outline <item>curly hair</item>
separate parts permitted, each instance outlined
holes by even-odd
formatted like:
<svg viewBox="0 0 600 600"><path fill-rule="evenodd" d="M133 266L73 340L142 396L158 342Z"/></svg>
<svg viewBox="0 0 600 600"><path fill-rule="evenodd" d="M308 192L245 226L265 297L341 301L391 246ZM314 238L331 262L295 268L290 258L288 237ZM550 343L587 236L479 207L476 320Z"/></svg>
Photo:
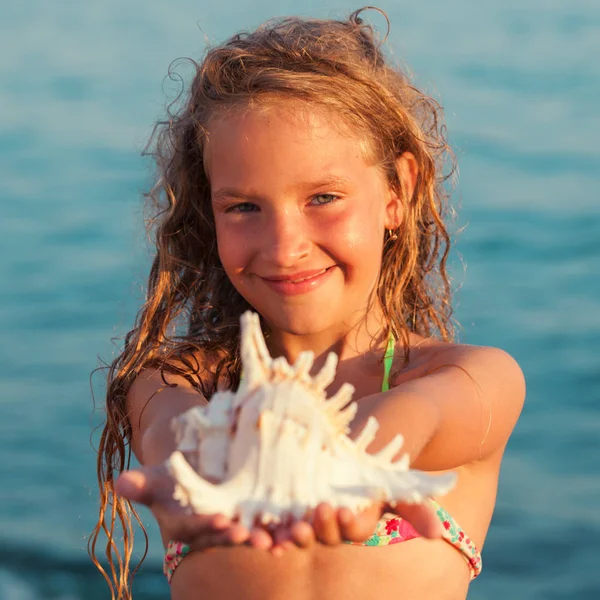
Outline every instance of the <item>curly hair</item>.
<svg viewBox="0 0 600 600"><path fill-rule="evenodd" d="M385 234L382 262L374 297L380 303L390 331L401 341L408 357L410 331L447 340L453 339L451 292L446 266L451 241L447 228L451 176L455 170L454 158L447 142L440 104L416 88L405 70L388 64L374 29L360 18L362 9L351 14L347 20L310 20L290 18L269 21L250 33L237 34L222 45L209 49L201 63L193 63L196 75L181 102L169 108L167 120L158 123L150 142L158 169L155 184L147 195L149 211L148 225L156 247L148 281L147 298L125 340L124 349L108 369L107 420L99 443L98 472L101 500L99 520L89 543L90 555L109 583L113 598L131 598L129 565L134 541L131 515L140 521L129 502L114 495L114 476L128 466L131 454L131 425L127 417L126 396L139 371L151 365L183 376L208 398L221 380L236 389L240 379L239 317L249 306L229 280L219 260L209 182L202 158L210 119L238 107L257 107L289 100L336 113L350 129L366 137L372 155L385 174L390 186L402 193L396 163L404 152L413 153L419 168L413 196L405 199L405 216L399 236ZM110 575L103 569L94 552L102 531L107 537L106 554L110 564ZM123 529L125 550L120 555L114 541L115 523L118 519ZM201 357L211 357L209 369Z"/></svg>

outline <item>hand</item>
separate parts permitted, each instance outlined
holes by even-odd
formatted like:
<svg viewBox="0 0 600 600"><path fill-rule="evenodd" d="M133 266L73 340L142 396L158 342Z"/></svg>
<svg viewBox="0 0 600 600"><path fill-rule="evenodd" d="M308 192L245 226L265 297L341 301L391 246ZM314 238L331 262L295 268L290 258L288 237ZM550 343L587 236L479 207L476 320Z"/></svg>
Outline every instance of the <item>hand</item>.
<svg viewBox="0 0 600 600"><path fill-rule="evenodd" d="M194 550L203 550L211 547L247 544L260 549L271 549L274 544L273 537L264 529L256 527L250 530L220 514L206 515L196 515L181 506L173 498L174 483L163 465L142 468L125 472L120 475L115 484L115 490L117 494L131 501L148 506L159 524L161 531L168 539L180 541L188 545Z"/></svg>
<svg viewBox="0 0 600 600"><path fill-rule="evenodd" d="M407 504L399 503L394 507L380 503L375 503L356 516L348 508L342 508L336 511L328 504L320 504L315 510L311 520L301 521L293 524L288 531L280 530L276 532L275 539L276 548L283 548L292 542L301 547L306 548L317 542L328 545L337 545L344 541L361 542L369 538L375 529L378 521L384 512L393 513L406 520L425 538L434 539L441 537L442 529L434 509L427 504Z"/></svg>
<svg viewBox="0 0 600 600"><path fill-rule="evenodd" d="M276 556L280 556L287 547L309 548L317 542L327 545L338 545L344 541L362 542L371 536L383 512L393 513L409 521L422 536L428 538L439 538L442 533L441 526L434 510L427 505L398 504L394 507L377 502L355 516L347 507L335 510L328 504L322 503L303 520L284 526L247 528L220 514L208 515L195 515L180 506L173 498L173 482L163 465L124 472L116 481L115 489L117 494L135 502L148 506L154 515L164 535L169 539L184 542L196 551L218 546L232 546L246 544L258 549L269 550Z"/></svg>

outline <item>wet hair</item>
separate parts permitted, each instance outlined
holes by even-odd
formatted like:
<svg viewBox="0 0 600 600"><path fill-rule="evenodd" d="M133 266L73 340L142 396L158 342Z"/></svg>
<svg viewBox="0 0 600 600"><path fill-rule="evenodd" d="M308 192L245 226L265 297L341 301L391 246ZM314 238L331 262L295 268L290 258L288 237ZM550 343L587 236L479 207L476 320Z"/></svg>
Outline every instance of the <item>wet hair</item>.
<svg viewBox="0 0 600 600"><path fill-rule="evenodd" d="M195 72L191 85L176 107L170 106L167 120L158 124L150 143L157 168L155 184L147 195L149 211L148 224L156 249L148 281L147 298L125 340L124 349L108 369L107 420L99 443L98 472L101 499L99 520L89 542L90 555L110 585L113 598L131 598L129 565L133 546L132 516L140 521L129 502L114 495L114 474L128 468L131 455L131 427L127 412L126 396L140 370L152 366L184 377L209 399L220 381L235 389L240 379L239 316L250 307L229 280L219 260L209 181L203 159L210 120L235 110L294 102L333 112L359 137L366 140L371 159L382 168L391 188L402 193L396 161L405 151L414 154L419 172L412 198L404 198L404 218L396 236L384 231L382 265L372 300L380 304L389 329L409 352L409 332L449 340L453 339L451 292L446 266L450 245L447 223L451 177L454 171L454 159L445 137L441 106L414 86L405 70L386 61L378 36L361 18L362 8L345 20L319 20L288 18L268 21L252 32L237 34L223 44L209 49L201 63L193 63ZM94 550L103 531L107 538L106 553L110 566L110 576L101 566ZM116 520L123 528L124 553L119 554L114 539Z"/></svg>

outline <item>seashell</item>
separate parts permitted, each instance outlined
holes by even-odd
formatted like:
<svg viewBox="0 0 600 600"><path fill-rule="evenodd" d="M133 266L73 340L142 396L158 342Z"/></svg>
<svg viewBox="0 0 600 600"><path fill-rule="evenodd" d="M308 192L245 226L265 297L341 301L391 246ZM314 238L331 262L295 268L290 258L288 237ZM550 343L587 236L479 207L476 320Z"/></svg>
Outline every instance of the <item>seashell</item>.
<svg viewBox="0 0 600 600"><path fill-rule="evenodd" d="M366 452L378 429L377 419L370 417L355 441L348 438L349 426L356 413L356 402L349 403L355 388L345 383L333 397L327 398L325 390L334 379L338 357L330 352L321 371L312 378L310 374L314 359L313 352L302 352L293 366L283 358L271 359L265 343L257 314L247 311L241 318L241 353L244 375L237 392L225 391L215 393L206 407L194 407L172 420L178 448L165 463L175 482L174 499L198 515L220 513L249 527L258 521L264 524L277 523L304 517L308 510L325 501L335 508L346 507L356 513L376 501L420 503L430 496L443 494L453 487L456 477L453 473L434 475L409 469L409 458L406 453L398 461L392 462L404 443L399 434L375 455ZM182 452L194 457L191 465Z"/></svg>

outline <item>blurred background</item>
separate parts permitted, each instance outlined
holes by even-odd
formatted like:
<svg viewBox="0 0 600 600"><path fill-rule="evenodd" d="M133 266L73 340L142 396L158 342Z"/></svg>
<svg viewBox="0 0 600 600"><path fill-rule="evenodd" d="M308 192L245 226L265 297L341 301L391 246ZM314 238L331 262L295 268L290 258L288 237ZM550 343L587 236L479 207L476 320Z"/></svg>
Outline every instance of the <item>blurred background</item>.
<svg viewBox="0 0 600 600"><path fill-rule="evenodd" d="M94 412L88 377L92 370L115 355L111 339L127 332L142 297L148 261L142 222L142 193L149 185L152 164L140 154L174 87L164 79L171 60L183 56L200 57L206 45L280 14L343 18L360 5L340 0L257 0L244 6L233 0L150 2L143 0L87 2L31 0L21 3L1 1L0 35L0 600L95 600L109 597L108 590L86 555L87 536L96 522L97 502L94 428L102 422L103 375L94 378L99 407ZM600 598L600 434L600 144L600 4L595 0L507 0L498 3L470 0L406 2L379 0L391 19L390 50L412 68L417 82L442 102L461 170L456 196L464 231L457 240L453 262L462 342L503 347L518 359L528 380L528 400L506 454L494 518L483 554L484 574L472 585L469 600ZM161 550L156 531L147 517L153 545L135 589L137 600L168 598L168 587L160 571ZM372 22L385 31L383 19L373 13Z"/></svg>

